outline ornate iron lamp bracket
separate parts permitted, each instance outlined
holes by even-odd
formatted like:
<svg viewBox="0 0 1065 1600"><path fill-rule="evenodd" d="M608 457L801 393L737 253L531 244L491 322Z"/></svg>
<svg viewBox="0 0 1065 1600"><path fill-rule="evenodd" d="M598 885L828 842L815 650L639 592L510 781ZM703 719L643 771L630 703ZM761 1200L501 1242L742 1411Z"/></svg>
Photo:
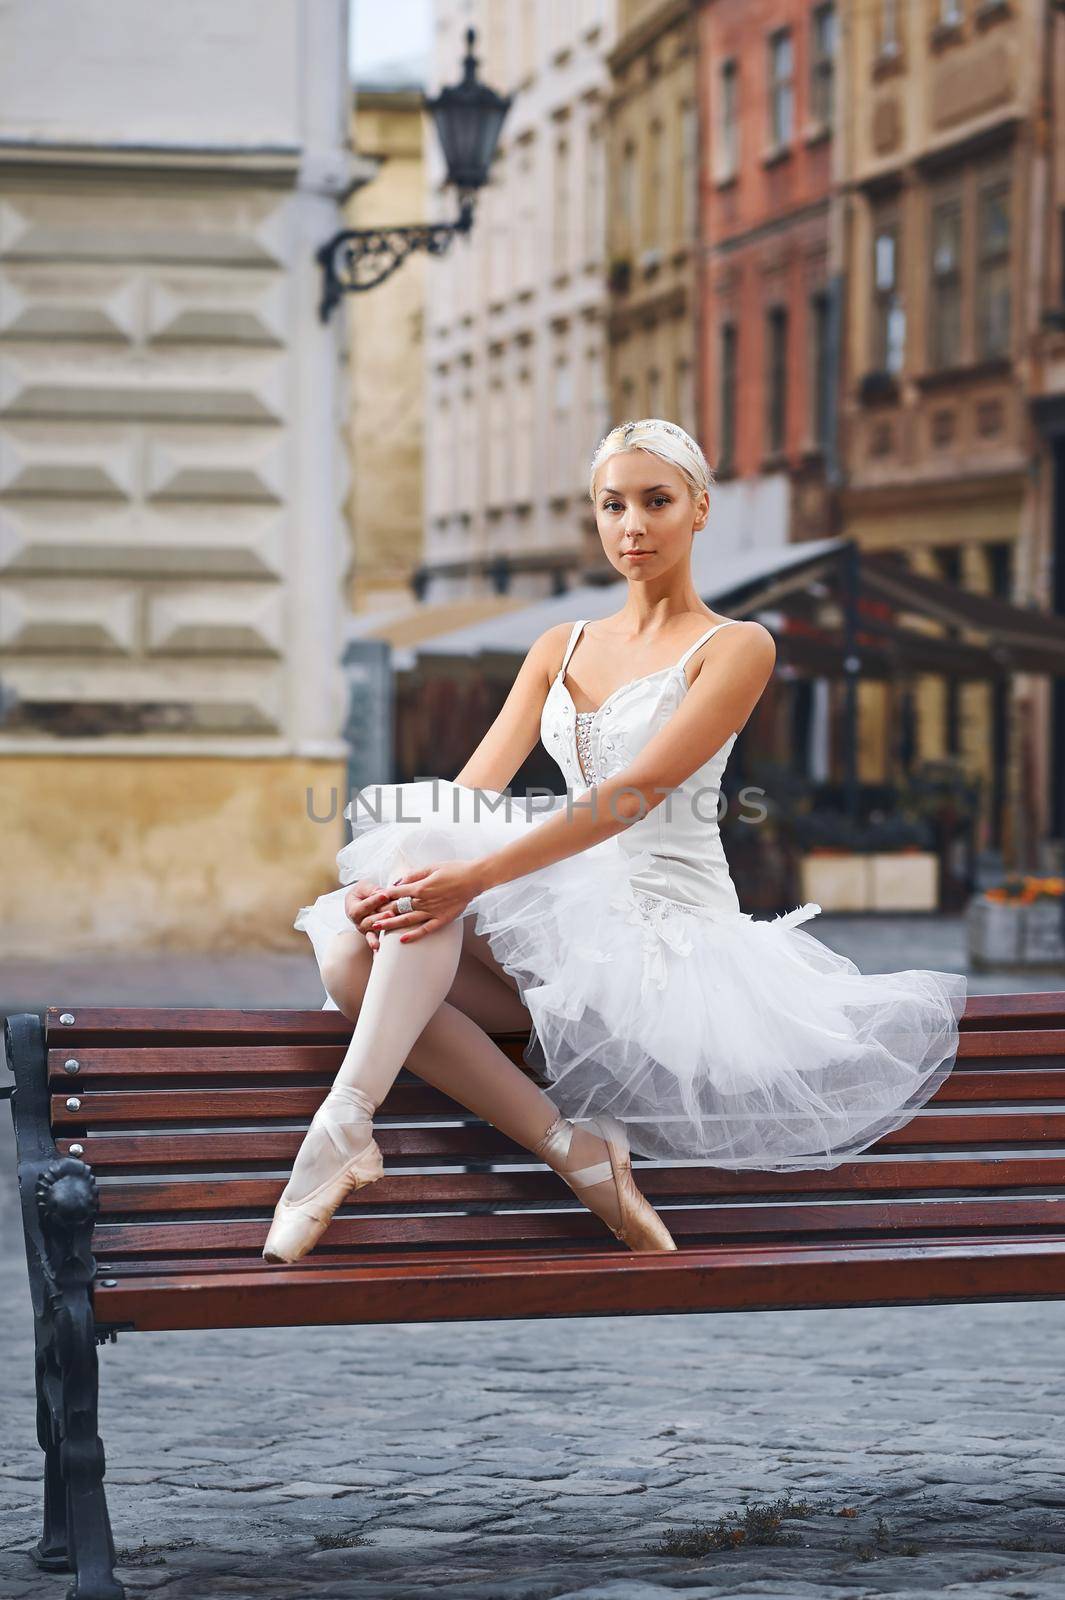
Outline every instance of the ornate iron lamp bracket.
<svg viewBox="0 0 1065 1600"><path fill-rule="evenodd" d="M473 199L463 198L456 221L391 227L341 230L317 250L316 255L322 269L322 295L319 307L319 320L325 323L345 292L359 292L373 288L391 275L414 250L423 249L432 255L441 256L447 251L455 234L470 232L473 221Z"/></svg>

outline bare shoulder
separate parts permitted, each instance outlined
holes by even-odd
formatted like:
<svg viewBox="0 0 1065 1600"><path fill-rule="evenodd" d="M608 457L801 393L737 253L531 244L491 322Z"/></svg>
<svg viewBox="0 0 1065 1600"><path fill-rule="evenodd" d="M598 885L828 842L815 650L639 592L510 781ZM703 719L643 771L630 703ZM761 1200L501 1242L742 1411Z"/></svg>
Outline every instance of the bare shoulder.
<svg viewBox="0 0 1065 1600"><path fill-rule="evenodd" d="M546 672L548 676L553 676L558 670L574 625L573 620L553 625L538 636L527 653L526 661Z"/></svg>
<svg viewBox="0 0 1065 1600"><path fill-rule="evenodd" d="M712 651L717 655L727 657L730 662L742 663L753 673L763 675L766 679L772 673L776 658L776 641L770 630L756 620L730 619L735 621L735 626L720 629L695 655L698 670L696 676L700 674Z"/></svg>
<svg viewBox="0 0 1065 1600"><path fill-rule="evenodd" d="M776 641L770 630L761 623L752 619L738 621L739 632L733 635L733 648L738 647L743 639L742 650L754 661L764 661L772 665L776 657Z"/></svg>

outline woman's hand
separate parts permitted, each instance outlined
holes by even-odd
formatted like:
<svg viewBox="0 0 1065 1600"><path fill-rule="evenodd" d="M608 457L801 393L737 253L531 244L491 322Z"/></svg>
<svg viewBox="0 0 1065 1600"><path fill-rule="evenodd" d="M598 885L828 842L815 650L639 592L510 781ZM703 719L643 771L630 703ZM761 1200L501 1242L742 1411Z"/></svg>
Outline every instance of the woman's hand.
<svg viewBox="0 0 1065 1600"><path fill-rule="evenodd" d="M375 917L387 904L390 898L390 892L366 880L361 880L347 889L343 902L345 914L365 937L372 951L376 952L379 947L379 934L374 931L372 925Z"/></svg>
<svg viewBox="0 0 1065 1600"><path fill-rule="evenodd" d="M400 942L410 942L424 936L456 919L484 885L481 881L478 863L465 861L449 861L436 865L419 868L398 879L389 887L388 898L393 904L370 920L374 929L403 929ZM404 913L396 912L394 903L403 895L410 895L415 909Z"/></svg>

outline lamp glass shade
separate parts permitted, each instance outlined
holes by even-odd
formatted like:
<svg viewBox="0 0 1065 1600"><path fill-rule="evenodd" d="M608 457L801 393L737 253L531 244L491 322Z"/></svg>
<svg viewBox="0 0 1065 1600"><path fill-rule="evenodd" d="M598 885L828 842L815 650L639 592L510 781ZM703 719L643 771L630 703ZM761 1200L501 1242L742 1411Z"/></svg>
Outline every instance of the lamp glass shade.
<svg viewBox="0 0 1065 1600"><path fill-rule="evenodd" d="M435 99L424 98L424 106L433 118L447 167L449 181L461 190L478 189L486 184L504 120L511 103L511 97L503 96L478 80L476 74L476 59L473 54L473 29L467 31L467 53L464 59L464 76L459 84L445 87Z"/></svg>

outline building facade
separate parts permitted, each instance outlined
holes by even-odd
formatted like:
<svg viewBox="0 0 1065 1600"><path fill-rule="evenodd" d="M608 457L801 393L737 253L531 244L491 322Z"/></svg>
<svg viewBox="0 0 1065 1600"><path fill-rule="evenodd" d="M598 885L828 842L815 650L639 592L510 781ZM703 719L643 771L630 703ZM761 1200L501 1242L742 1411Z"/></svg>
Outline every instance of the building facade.
<svg viewBox="0 0 1065 1600"><path fill-rule="evenodd" d="M842 170L848 274L842 419L847 483L841 499L844 530L869 549L901 551L916 569L971 590L1023 601L1038 597L1031 556L1029 491L1030 425L1026 403L1030 315L1025 272L1031 216L1033 131L1041 68L1040 7L987 0L882 0L847 9L844 45L848 81ZM1008 819L1025 831L1033 795L1023 774L1032 756L1032 685L1022 675L1007 686L923 676L915 685L919 757L953 759L982 781L985 797L980 842L1014 850ZM890 769L898 742L903 699L888 686L863 685L863 775L874 780Z"/></svg>
<svg viewBox="0 0 1065 1600"><path fill-rule="evenodd" d="M495 592L535 597L564 587L599 550L586 478L590 455L611 420L607 387L605 235L607 58L616 34L616 0L576 0L566 5L535 0L438 0L431 93L460 76L467 27L475 27L479 77L501 92L513 95L490 182L478 198L474 229L431 265L426 278L426 503L423 594L434 601ZM434 142L426 157L432 219L455 216L455 195L443 187L443 159Z"/></svg>
<svg viewBox="0 0 1065 1600"><path fill-rule="evenodd" d="M393 274L374 288L346 296L346 307L350 322L351 439L352 465L349 516L352 540L347 589L352 613L370 612L412 601L411 584L423 558L424 516L424 324L426 273L434 269L423 251L414 251ZM419 222L425 215L422 90L418 85L355 83L352 137L354 148L375 170L351 197L345 209L345 225L355 228L384 228Z"/></svg>
<svg viewBox="0 0 1065 1600"><path fill-rule="evenodd" d="M1034 457L1026 560L1021 579L1021 592L1060 618L1065 631L1065 12L1047 5L1042 15L1041 72L1032 146L1031 237L1033 258L1030 276L1034 320L1029 387ZM1036 837L1051 836L1065 851L1065 680L1033 679L1029 689L1030 717L1037 734L1032 746L1033 785L1038 808L1032 820Z"/></svg>
<svg viewBox="0 0 1065 1600"><path fill-rule="evenodd" d="M5 954L179 946L189 949L300 942L290 925L298 906L333 881L343 823L310 821L306 798L344 780L344 690L339 663L346 479L340 351L344 318L319 323L317 247L335 231L354 170L348 142L347 7L341 0L164 4L161 0L17 0L4 7L0 90L0 827L8 848L0 893L0 946Z"/></svg>
<svg viewBox="0 0 1065 1600"><path fill-rule="evenodd" d="M617 42L608 59L612 80L606 129L608 173L607 246L610 305L608 320L609 389L613 421L656 415L676 421L697 437L700 430L696 404L697 332L696 267L700 160L696 65L697 36L695 12L689 0L619 0Z"/></svg>
<svg viewBox="0 0 1065 1600"><path fill-rule="evenodd" d="M703 0L698 10L700 114L703 148L700 263L701 405L704 445L719 480L711 519L715 544L728 549L779 545L834 532L826 465L834 438L836 359L835 273L830 251L830 222L837 99L836 7L802 0Z"/></svg>

